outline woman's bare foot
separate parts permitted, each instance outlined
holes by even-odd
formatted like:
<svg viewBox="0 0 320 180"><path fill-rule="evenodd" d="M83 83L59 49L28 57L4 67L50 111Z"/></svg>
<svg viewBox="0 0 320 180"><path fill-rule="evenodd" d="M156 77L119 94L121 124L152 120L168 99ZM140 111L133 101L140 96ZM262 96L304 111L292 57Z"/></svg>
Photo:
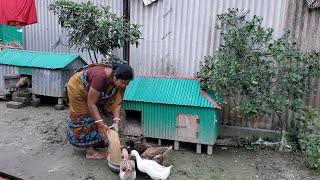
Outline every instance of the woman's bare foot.
<svg viewBox="0 0 320 180"><path fill-rule="evenodd" d="M107 153L102 151L97 150L92 147L88 147L90 148L87 148L86 158L89 159L99 160L103 160L106 159L107 155Z"/></svg>

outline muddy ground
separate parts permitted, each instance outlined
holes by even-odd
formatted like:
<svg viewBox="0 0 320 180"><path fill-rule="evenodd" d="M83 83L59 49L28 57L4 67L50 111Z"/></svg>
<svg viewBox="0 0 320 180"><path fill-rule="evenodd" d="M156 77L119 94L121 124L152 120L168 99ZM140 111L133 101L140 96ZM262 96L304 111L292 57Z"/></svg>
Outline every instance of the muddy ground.
<svg viewBox="0 0 320 180"><path fill-rule="evenodd" d="M85 150L73 147L65 139L64 129L65 125L64 122L67 116L67 110L62 111L54 110L53 106L27 107L18 110L6 108L5 102L0 102L0 171L26 179L36 180L51 179L61 180L65 179L98 180L104 179L109 180L118 179L118 175L108 169L105 161L91 160L85 160ZM194 150L185 146L185 150L171 152L165 163L167 165L174 164L170 179L174 180L197 179L205 180L208 179L233 179L237 180L266 179L320 179L320 176L307 170L303 166L301 162L302 155L290 153L283 154L270 150L261 150L257 151L247 150L243 148L236 148L214 147L213 156L195 154ZM138 179L145 179L145 175L139 175Z"/></svg>

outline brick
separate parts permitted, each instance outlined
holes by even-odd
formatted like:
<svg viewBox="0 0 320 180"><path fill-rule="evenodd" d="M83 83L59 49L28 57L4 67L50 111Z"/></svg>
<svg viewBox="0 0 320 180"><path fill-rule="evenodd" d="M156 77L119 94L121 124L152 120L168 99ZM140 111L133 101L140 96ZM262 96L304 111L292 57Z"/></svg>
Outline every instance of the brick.
<svg viewBox="0 0 320 180"><path fill-rule="evenodd" d="M64 110L66 107L62 104L57 104L56 106L55 104L55 109L60 110Z"/></svg>
<svg viewBox="0 0 320 180"><path fill-rule="evenodd" d="M27 103L30 101L31 101L31 99L26 97L12 97L12 101L18 102Z"/></svg>
<svg viewBox="0 0 320 180"><path fill-rule="evenodd" d="M13 96L18 97L32 97L32 93L28 91L27 92L21 91L17 91L13 93Z"/></svg>
<svg viewBox="0 0 320 180"><path fill-rule="evenodd" d="M24 107L24 103L20 102L17 102L11 101L6 104L7 108L10 108L19 109L23 107Z"/></svg>

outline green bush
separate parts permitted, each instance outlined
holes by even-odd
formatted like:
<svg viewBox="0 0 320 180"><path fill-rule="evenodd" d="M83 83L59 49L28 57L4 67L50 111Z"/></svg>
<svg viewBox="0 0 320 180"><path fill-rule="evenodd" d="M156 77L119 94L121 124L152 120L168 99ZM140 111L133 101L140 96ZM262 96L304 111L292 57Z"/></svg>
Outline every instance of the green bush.
<svg viewBox="0 0 320 180"><path fill-rule="evenodd" d="M306 162L308 166L309 167L313 169L320 170L320 118L318 114L317 110L311 107L308 106L303 108L301 112L298 115L296 123L293 124L288 134L289 143L293 145L295 148L304 152L306 156Z"/></svg>
<svg viewBox="0 0 320 180"><path fill-rule="evenodd" d="M280 118L289 110L296 112L299 111L308 97L307 95L311 89L311 79L320 77L320 68L319 64L320 54L317 52L306 53L301 51L297 45L289 40L290 36L290 32L286 31L282 37L273 41L273 29L262 27L262 18L254 15L252 19L247 18L247 12L242 12L236 9L229 9L228 12L218 15L219 26L223 40L218 50L214 56L206 56L200 65L200 71L198 75L201 79L201 83L202 87L212 89L227 99L231 97L243 96L242 100L236 103L232 109L243 114L247 117L267 117L276 116L280 121L279 127L283 129L286 121Z"/></svg>
<svg viewBox="0 0 320 180"><path fill-rule="evenodd" d="M320 165L320 121L316 110L310 107L306 107L305 103L312 89L311 84L311 80L320 77L320 68L319 64L320 52L302 52L296 44L290 41L290 32L286 31L282 37L276 40L271 39L273 30L262 26L262 18L255 16L251 19L247 19L247 13L234 9L229 9L228 12L218 15L221 33L223 40L215 56L208 56L201 62L199 75L202 87L214 90L219 94L229 98L240 96L244 98L231 108L236 112L243 114L247 117L276 117L280 120L279 128L288 130L288 141L306 154L306 161L309 167L315 169L319 169ZM294 118L290 127L286 120L280 117L289 111L294 112Z"/></svg>

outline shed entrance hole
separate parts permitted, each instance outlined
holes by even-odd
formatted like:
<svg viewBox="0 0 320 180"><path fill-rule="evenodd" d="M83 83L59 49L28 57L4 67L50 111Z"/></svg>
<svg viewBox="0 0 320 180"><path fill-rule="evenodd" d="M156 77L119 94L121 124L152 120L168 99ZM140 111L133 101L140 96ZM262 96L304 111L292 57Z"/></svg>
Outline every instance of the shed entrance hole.
<svg viewBox="0 0 320 180"><path fill-rule="evenodd" d="M30 88L32 88L32 75L24 74L20 74L20 78L25 77L27 77L30 81L29 89Z"/></svg>
<svg viewBox="0 0 320 180"><path fill-rule="evenodd" d="M124 125L124 133L127 135L137 136L141 136L142 134L142 113L141 111L131 110L125 110L126 118Z"/></svg>

